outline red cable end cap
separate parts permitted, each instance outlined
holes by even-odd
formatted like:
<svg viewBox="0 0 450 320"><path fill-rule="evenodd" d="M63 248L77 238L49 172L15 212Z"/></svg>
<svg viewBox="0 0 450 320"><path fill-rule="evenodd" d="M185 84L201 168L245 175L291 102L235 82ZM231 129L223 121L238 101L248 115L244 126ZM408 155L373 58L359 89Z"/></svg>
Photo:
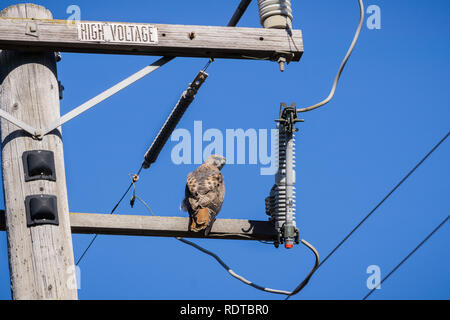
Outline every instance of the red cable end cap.
<svg viewBox="0 0 450 320"><path fill-rule="evenodd" d="M293 248L293 244L285 244L285 248L288 249L289 249Z"/></svg>

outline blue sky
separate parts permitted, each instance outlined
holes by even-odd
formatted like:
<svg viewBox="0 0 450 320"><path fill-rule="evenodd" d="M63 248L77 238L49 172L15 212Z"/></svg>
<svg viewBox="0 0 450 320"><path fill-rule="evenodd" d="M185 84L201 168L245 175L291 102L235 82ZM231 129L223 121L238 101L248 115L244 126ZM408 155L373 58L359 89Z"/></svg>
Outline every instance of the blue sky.
<svg viewBox="0 0 450 320"><path fill-rule="evenodd" d="M359 43L344 73L333 101L324 108L305 114L297 139L297 223L302 237L312 243L324 257L450 129L449 1L443 0L397 1L365 0L366 6L376 4L382 9L382 30L363 29ZM274 62L217 60L208 71L210 76L178 127L193 130L193 121L202 120L204 129L272 129L280 102L297 102L297 106L309 106L326 97L338 67L352 39L358 19L357 0L294 1L294 28L303 30L305 53L300 63L291 63L283 74ZM108 213L128 185L128 174L137 170L149 145L183 90L205 64L206 59L179 58L64 126L63 133L70 212ZM379 265L383 277L448 215L450 210L450 144L448 140L323 266L295 299L360 299L366 294L367 266ZM173 239L134 237L100 236L81 264L81 282L80 299L277 299L281 297L257 291L232 278L211 258ZM239 1L82 1L36 1L51 10L57 19L67 19L66 7L73 4L80 6L82 20L99 20L180 24L225 25ZM306 275L314 261L310 252L301 245L289 251L256 242L221 240L194 240L221 256L234 270L260 285L291 291ZM450 294L450 227L448 223L372 295L370 299L450 299ZM64 53L58 66L59 78L66 87L60 109L65 113L158 58ZM185 216L178 208L183 195L186 176L196 165L174 165L169 154L176 143L169 141L156 164L142 173L137 188L138 195L146 200L156 214L164 216ZM223 169L227 193L220 217L265 220L264 201L273 183L273 176L260 176L260 165L230 165ZM10 299L6 233L0 232L0 299ZM252 2L239 26L259 27L256 0ZM79 257L91 239L91 235L73 235L75 260ZM145 207L138 204L131 210L128 196L116 213L123 214L147 214ZM7 0L1 2L3 8L18 2Z"/></svg>

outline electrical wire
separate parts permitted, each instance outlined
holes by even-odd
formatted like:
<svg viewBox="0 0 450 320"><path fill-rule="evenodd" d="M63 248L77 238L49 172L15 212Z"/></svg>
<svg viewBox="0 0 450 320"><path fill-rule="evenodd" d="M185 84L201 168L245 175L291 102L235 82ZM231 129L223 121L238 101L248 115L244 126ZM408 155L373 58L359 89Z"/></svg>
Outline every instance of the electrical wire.
<svg viewBox="0 0 450 320"><path fill-rule="evenodd" d="M296 110L298 112L306 112L311 111L320 107L330 102L334 95L339 81L342 73L350 57L353 52L360 35L362 28L364 20L365 13L363 0L358 0L359 5L360 9L360 18L358 26L355 35L348 51L341 64L337 74L333 83L331 91L326 99L312 106Z"/></svg>
<svg viewBox="0 0 450 320"><path fill-rule="evenodd" d="M245 284L262 291L275 294L285 295L289 297L294 295L301 291L308 283L310 279L314 273L317 269L320 261L320 257L318 251L307 241L302 239L301 242L313 252L315 257L315 262L314 266L308 275L295 290L291 292L282 290L267 288L259 285L252 282L240 275L236 273L216 254L206 249L195 243L180 237L174 237L179 241L191 246L200 251L214 258L230 275L239 280ZM232 234L234 235L247 238L251 238L250 236L237 234ZM150 207L146 205L147 208L153 216L153 212Z"/></svg>
<svg viewBox="0 0 450 320"><path fill-rule="evenodd" d="M212 257L232 276L245 284L250 286L256 289L270 293L291 296L296 294L305 287L314 273L318 266L320 258L318 253L316 249L312 245L306 241L302 239L301 242L311 250L314 254L316 259L315 264L313 268L308 275L302 282L295 290L291 292L282 290L267 288L254 283L248 280L242 276L236 273L219 257L214 253L192 242L182 238L177 237L176 239L195 248L200 251Z"/></svg>
<svg viewBox="0 0 450 320"><path fill-rule="evenodd" d="M315 264L313 268L305 279L293 290L291 294L288 295L285 300L287 300L301 291L309 282L309 281L315 272L319 267L320 263L320 257L318 252L311 244L306 241L302 239L301 242L311 250L314 254L316 258L316 260Z"/></svg>
<svg viewBox="0 0 450 320"><path fill-rule="evenodd" d="M176 239L195 248L200 251L214 258L230 275L244 283L255 288L259 290L277 294L288 295L290 294L290 292L281 290L277 290L263 287L253 283L245 278L237 274L219 257L214 253L192 242L182 238L177 237Z"/></svg>
<svg viewBox="0 0 450 320"><path fill-rule="evenodd" d="M405 257L388 275L382 279L382 281L365 296L362 300L365 300L386 280L405 262L426 242L449 220L450 216L450 215L449 215L425 238L422 242Z"/></svg>
<svg viewBox="0 0 450 320"><path fill-rule="evenodd" d="M134 185L134 183L136 182L132 181L129 186L124 193L117 203L115 205L111 211L110 214L111 215L114 213L120 204ZM89 244L83 252L79 259L77 260L76 265L78 266L83 259L86 254L93 244L98 237L98 234L95 234L93 238L91 240ZM137 175L139 175L143 168L142 165L138 171Z"/></svg>
<svg viewBox="0 0 450 320"><path fill-rule="evenodd" d="M450 132L448 132L419 162L415 165L413 169L410 170L406 176L404 176L401 180L369 213L369 214L364 217L357 226L353 228L351 232L346 235L343 240L339 242L339 243L320 263L314 271L316 271L336 252L350 237L353 233L357 231L362 224L391 196L419 167L436 151L449 136ZM298 286L301 287L302 283Z"/></svg>
<svg viewBox="0 0 450 320"><path fill-rule="evenodd" d="M147 203L141 198L139 196L135 195L136 200L137 199L148 209L152 216L154 216L154 215L151 209Z"/></svg>
<svg viewBox="0 0 450 320"><path fill-rule="evenodd" d="M340 248L343 244L374 212L394 193L413 173L442 145L442 143L449 137L450 133L449 131L424 157L414 166L414 168L409 171L407 175L402 178L401 180L369 213L369 214L365 216L357 226L353 228L353 229L325 258L320 264L319 267L320 267Z"/></svg>
<svg viewBox="0 0 450 320"><path fill-rule="evenodd" d="M209 60L206 64L202 70L204 72L206 72L209 67L215 60L214 58L209 58Z"/></svg>

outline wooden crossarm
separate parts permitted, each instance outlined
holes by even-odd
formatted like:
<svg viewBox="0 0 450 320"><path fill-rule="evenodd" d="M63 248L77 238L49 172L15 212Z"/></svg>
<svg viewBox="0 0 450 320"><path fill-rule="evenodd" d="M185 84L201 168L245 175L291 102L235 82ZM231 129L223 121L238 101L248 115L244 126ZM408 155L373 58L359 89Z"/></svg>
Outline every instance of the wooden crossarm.
<svg viewBox="0 0 450 320"><path fill-rule="evenodd" d="M48 20L17 18L0 18L0 49L21 50L41 50L71 52L146 55L217 58L277 60L280 54L286 55L291 61L300 61L303 51L302 31L296 30L232 27L130 23L91 21L83 21L77 22L61 20Z"/></svg>
<svg viewBox="0 0 450 320"><path fill-rule="evenodd" d="M98 234L117 235L140 236L173 237L200 238L205 238L203 234L188 231L189 219L182 217L168 217L128 215L91 214L72 213L70 215L71 231L75 234ZM210 234L207 238L218 239L262 240L270 241L275 240L276 236L273 226L270 222L266 221L245 220L237 219L217 219L215 222ZM0 231L5 231L5 216L4 211L0 211Z"/></svg>

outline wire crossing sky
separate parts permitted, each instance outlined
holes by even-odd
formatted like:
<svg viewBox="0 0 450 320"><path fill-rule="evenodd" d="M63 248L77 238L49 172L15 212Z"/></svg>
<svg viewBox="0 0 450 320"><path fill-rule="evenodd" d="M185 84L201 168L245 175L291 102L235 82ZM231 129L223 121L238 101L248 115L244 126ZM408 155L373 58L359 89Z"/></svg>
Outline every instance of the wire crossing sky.
<svg viewBox="0 0 450 320"><path fill-rule="evenodd" d="M353 233L382 205L410 176L432 155L449 136L450 132L448 132L426 155L426 156L419 161L408 173L406 176L401 179L399 183L397 183L393 189L381 200L357 226L353 228L351 232L347 234L343 240L323 259L319 265L319 267L323 265L343 244L344 242L348 240Z"/></svg>
<svg viewBox="0 0 450 320"><path fill-rule="evenodd" d="M427 237L415 248L391 271L388 275L384 277L377 287L374 288L362 299L365 300L370 296L371 296L376 289L381 286L384 281L385 281L402 265L419 249L447 222L450 217L450 216L447 216Z"/></svg>
<svg viewBox="0 0 450 320"><path fill-rule="evenodd" d="M448 89L450 83L449 42L450 23L446 13L450 8L448 1L365 0L365 17L359 41L342 75L334 97L325 107L301 115L305 120L297 134L297 223L301 238L311 241L323 257L331 251L404 176L449 131L450 101ZM209 77L177 128L189 133L192 149L195 143L203 152L213 142L210 133L221 133L224 138L227 130L256 130L257 162L250 161L252 148L247 142L243 164L237 161L238 149L223 170L226 189L225 202L218 218L266 220L264 200L274 182L274 176L260 174L267 161L261 154L270 156L270 130L274 129L281 102L296 103L298 107L314 105L326 96L353 37L359 16L357 0L337 1L293 1L293 28L303 30L305 52L300 62L290 62L282 74L276 62L217 59L208 69ZM108 213L122 194L143 155L188 83L206 63L207 59L177 58L150 75L63 126L65 160L70 212ZM361 299L368 291L369 266L379 267L381 280L447 215L450 207L450 148L447 140L376 211L311 279L302 292L290 299ZM80 265L79 299L284 299L279 296L256 290L232 278L213 260L172 239L118 236L103 236L90 249ZM43 0L38 3L46 6L57 19L66 19L75 13L68 6L78 5L82 20L138 22L218 26L227 24L239 1L175 1L169 2L136 0L125 4L121 1L110 1L107 5L85 0L75 2ZM216 253L237 273L267 287L291 290L307 275L315 259L303 245L287 250L255 242L235 240L198 240L198 244ZM78 54L62 53L62 61L58 63L58 77L65 88L60 110L64 114L152 62L159 57ZM399 268L371 298L376 299L450 299L450 256L445 252L450 236L447 223L408 262L408 267ZM152 168L141 173L136 193L160 216L187 216L179 208L184 192L187 174L196 168L197 164L175 164L171 156L178 142L169 140ZM6 233L0 232L0 299L10 299ZM147 207L139 201L131 209L128 194L113 213L147 215ZM238 25L244 27L261 27L255 0ZM93 238L88 235L73 235L74 257L80 257ZM381 19L377 30L374 15L377 11L378 6ZM202 121L202 132L195 132L195 121ZM3 8L17 3L7 0L2 2ZM432 274L425 267L430 264L434 265Z"/></svg>

